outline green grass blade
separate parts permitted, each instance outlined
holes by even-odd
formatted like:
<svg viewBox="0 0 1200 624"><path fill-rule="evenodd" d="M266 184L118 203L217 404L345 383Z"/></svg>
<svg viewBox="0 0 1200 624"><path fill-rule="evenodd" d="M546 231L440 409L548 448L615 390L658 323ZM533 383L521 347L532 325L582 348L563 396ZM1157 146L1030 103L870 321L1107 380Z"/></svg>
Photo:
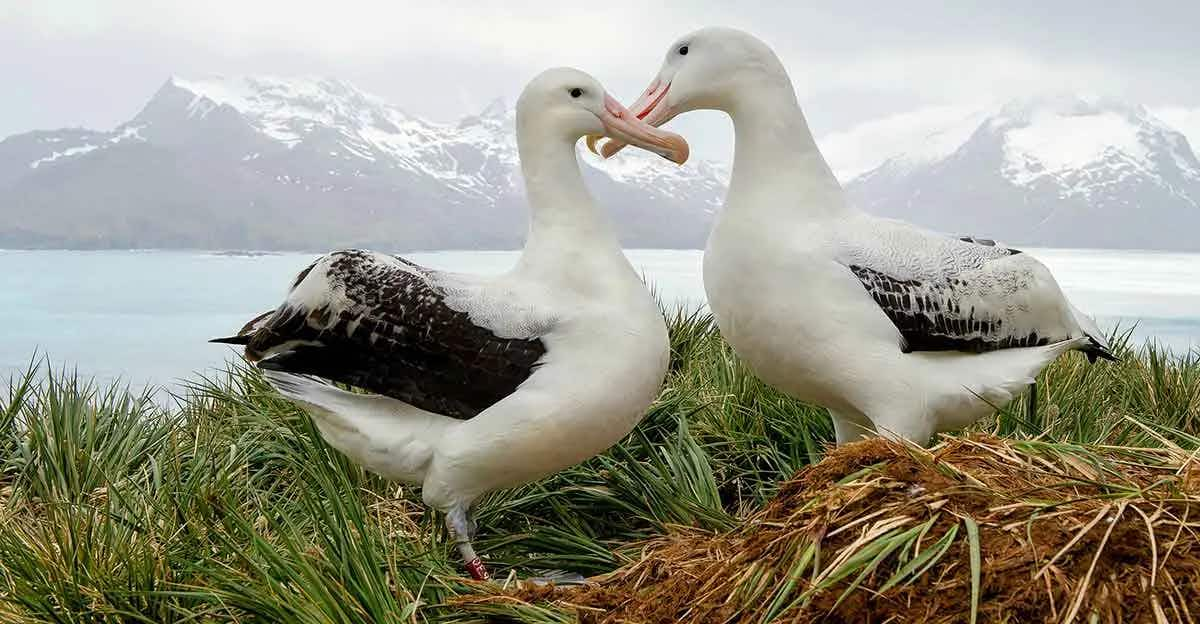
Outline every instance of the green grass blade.
<svg viewBox="0 0 1200 624"><path fill-rule="evenodd" d="M971 584L971 601L970 624L975 624L977 620L981 587L981 548L978 525L972 517L963 517L967 532L969 549Z"/></svg>

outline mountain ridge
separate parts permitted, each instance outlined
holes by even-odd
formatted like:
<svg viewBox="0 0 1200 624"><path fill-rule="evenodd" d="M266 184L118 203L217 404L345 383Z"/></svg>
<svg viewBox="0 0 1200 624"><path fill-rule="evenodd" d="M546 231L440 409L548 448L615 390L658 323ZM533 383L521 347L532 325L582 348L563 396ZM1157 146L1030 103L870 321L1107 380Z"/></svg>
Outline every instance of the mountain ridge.
<svg viewBox="0 0 1200 624"><path fill-rule="evenodd" d="M970 117L958 126L949 126L947 141L930 140L923 154L899 154L845 184L854 203L879 216L899 218L941 231L985 236L1017 244L1044 246L1199 250L1200 244L1192 234L1200 225L1200 162L1186 136L1139 106L1111 98L1056 95L1012 100L996 110Z"/></svg>
<svg viewBox="0 0 1200 624"><path fill-rule="evenodd" d="M526 210L514 133L514 111L501 97L474 113L448 122L429 121L337 78L257 76L190 78L171 76L132 118L108 132L78 128L32 131L0 140L0 248L181 248L285 250L361 246L401 251L453 248L511 249L521 246L525 234ZM853 202L868 211L953 234L971 234L1019 245L1200 250L1191 233L1200 227L1200 161L1186 135L1139 105L1104 97L1054 94L1015 99L995 108L950 118L914 148L891 156L844 184ZM580 165L599 206L613 217L625 246L702 248L728 182L728 166L696 160L680 168L639 150L626 150L613 160L602 161L580 149Z"/></svg>
<svg viewBox="0 0 1200 624"><path fill-rule="evenodd" d="M447 124L424 120L339 80L319 78L286 79L260 76L193 80L171 77L135 116L112 131L78 130L36 131L0 140L0 247L128 248L133 247L251 248L269 250L363 246L400 250L451 248L516 248L524 241L526 211L516 149L513 111L500 99L475 114ZM622 158L603 163L591 155L579 156L585 179L601 207L614 218L624 245L692 248L702 243L724 189L713 168L698 162L680 167L634 149Z"/></svg>

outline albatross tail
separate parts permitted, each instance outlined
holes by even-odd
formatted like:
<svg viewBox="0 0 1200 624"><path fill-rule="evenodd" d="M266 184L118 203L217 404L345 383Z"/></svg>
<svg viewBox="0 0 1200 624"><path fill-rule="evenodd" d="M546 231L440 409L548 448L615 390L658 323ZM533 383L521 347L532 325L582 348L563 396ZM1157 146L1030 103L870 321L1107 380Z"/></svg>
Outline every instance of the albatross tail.
<svg viewBox="0 0 1200 624"><path fill-rule="evenodd" d="M388 397L349 392L314 378L281 371L263 370L264 377L279 393L299 406L312 417L326 442L360 465L389 479L421 483L437 445L448 428L455 426L459 421L426 411Z"/></svg>
<svg viewBox="0 0 1200 624"><path fill-rule="evenodd" d="M1072 304L1068 302L1068 306L1088 341L1078 349L1087 356L1090 363L1094 363L1098 359L1104 359L1110 361L1118 361L1117 357L1111 352L1109 344L1103 332L1092 318L1083 313Z"/></svg>
<svg viewBox="0 0 1200 624"><path fill-rule="evenodd" d="M1083 349L1088 342L1087 336L1037 347L1007 349L968 355L931 352L924 359L925 365L931 367L930 374L944 380L942 397L944 413L975 414L980 399L991 406L1002 407L1023 392L1033 383L1041 369L1065 352L1075 349ZM963 367L962 357L971 357L971 367ZM974 421L973 416L961 426ZM970 392L962 393L964 387Z"/></svg>

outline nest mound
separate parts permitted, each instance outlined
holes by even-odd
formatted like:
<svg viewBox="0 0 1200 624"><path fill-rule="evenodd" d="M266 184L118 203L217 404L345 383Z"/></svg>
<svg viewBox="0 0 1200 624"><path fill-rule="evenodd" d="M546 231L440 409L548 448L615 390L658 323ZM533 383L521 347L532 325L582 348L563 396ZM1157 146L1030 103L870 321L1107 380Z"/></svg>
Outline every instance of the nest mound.
<svg viewBox="0 0 1200 624"><path fill-rule="evenodd" d="M782 487L774 501L734 530L720 534L685 528L641 544L629 564L580 588L522 588L504 598L575 610L583 622L641 623L808 622L1200 622L1200 465L1184 450L1081 446L978 437L951 438L928 450L877 439L834 448L823 461L803 470Z"/></svg>

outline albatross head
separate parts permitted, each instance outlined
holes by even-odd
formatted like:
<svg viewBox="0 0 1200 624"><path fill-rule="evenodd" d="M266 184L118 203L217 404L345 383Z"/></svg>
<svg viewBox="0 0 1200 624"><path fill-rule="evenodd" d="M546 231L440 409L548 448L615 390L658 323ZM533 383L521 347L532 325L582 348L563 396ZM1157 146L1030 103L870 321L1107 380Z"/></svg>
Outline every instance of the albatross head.
<svg viewBox="0 0 1200 624"><path fill-rule="evenodd" d="M743 31L722 27L709 27L688 34L675 41L669 48L658 75L630 108L637 117L656 127L666 123L679 114L694 110L708 109L732 112L740 98L751 97L763 84L790 84L785 69L772 50L762 41ZM602 148L600 154L607 158L625 146L619 141L609 141Z"/></svg>
<svg viewBox="0 0 1200 624"><path fill-rule="evenodd" d="M598 138L604 137L650 151L679 164L685 163L689 154L689 147L685 140L677 134L658 129L640 120L606 92L599 82L584 72L569 68L555 68L544 72L532 80L519 97L516 107L518 129L535 129L539 133L555 135L573 142L584 136L588 137L589 146L593 146Z"/></svg>

